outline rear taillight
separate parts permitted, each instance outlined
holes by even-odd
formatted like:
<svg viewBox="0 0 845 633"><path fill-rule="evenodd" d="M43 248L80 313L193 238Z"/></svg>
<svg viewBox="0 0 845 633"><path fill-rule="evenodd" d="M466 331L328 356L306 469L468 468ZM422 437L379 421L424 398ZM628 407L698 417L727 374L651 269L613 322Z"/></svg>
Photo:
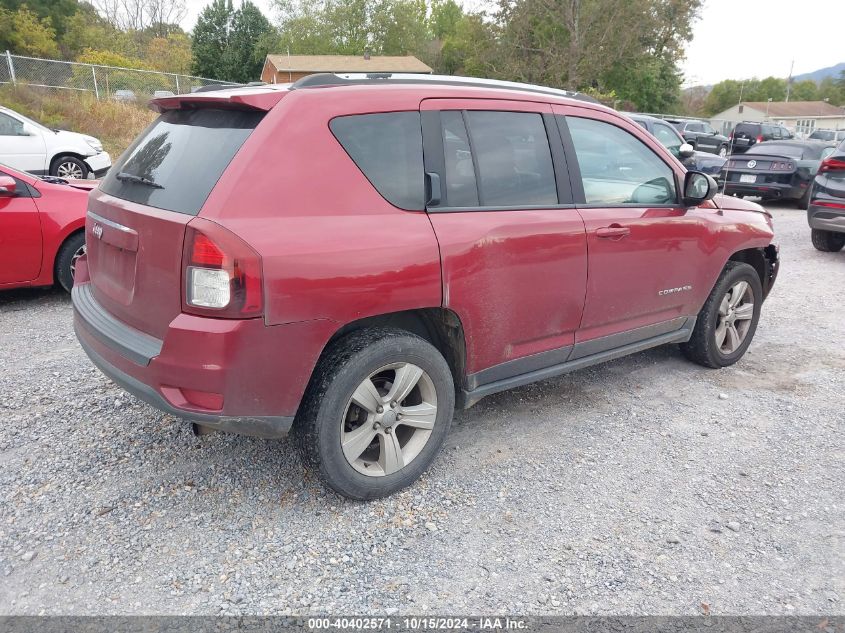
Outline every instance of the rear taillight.
<svg viewBox="0 0 845 633"><path fill-rule="evenodd" d="M182 310L188 313L225 318L247 318L261 316L263 308L261 261L258 254L242 240L216 223L196 217L186 228L182 262L184 285Z"/></svg>
<svg viewBox="0 0 845 633"><path fill-rule="evenodd" d="M825 172L840 171L845 170L845 160L837 158L831 158L829 157L822 161L819 168L819 172Z"/></svg>
<svg viewBox="0 0 845 633"><path fill-rule="evenodd" d="M763 137L760 135L759 134L756 138L756 142L760 143L761 142L763 141Z"/></svg>
<svg viewBox="0 0 845 633"><path fill-rule="evenodd" d="M733 140L734 134L733 136L733 132L732 130L729 134L729 140Z"/></svg>

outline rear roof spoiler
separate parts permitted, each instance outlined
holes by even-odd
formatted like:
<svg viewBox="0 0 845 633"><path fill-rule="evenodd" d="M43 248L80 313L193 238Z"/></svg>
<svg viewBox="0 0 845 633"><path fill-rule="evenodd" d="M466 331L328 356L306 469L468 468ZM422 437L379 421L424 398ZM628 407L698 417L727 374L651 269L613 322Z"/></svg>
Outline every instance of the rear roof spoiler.
<svg viewBox="0 0 845 633"><path fill-rule="evenodd" d="M150 108L160 113L169 110L203 107L212 107L226 109L242 109L262 111L268 111L280 101L287 91L272 89L261 89L265 84L258 82L244 85L224 86L215 85L202 87L191 93L152 99L149 104Z"/></svg>

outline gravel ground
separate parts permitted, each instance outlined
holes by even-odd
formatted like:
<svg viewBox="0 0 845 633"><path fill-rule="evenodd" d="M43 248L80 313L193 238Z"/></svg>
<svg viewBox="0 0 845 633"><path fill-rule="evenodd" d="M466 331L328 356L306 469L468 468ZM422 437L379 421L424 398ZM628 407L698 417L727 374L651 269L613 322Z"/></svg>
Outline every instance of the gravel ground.
<svg viewBox="0 0 845 633"><path fill-rule="evenodd" d="M660 614L843 614L845 593L844 448L845 426L845 252L825 255L812 249L804 213L783 205L773 208L784 265L748 355L733 368L713 372L684 361L675 347L664 347L550 381L490 397L457 417L444 453L420 482L392 498L370 503L349 502L325 490L303 469L291 443L216 434L195 439L188 426L125 395L92 367L73 337L69 299L59 291L20 291L0 296L0 614L228 613L233 614L381 613Z"/></svg>

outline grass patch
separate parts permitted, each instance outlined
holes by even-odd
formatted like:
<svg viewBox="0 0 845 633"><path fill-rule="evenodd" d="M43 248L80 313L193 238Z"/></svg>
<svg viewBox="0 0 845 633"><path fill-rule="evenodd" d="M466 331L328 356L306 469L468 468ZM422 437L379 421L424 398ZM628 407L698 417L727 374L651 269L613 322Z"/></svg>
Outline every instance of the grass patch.
<svg viewBox="0 0 845 633"><path fill-rule="evenodd" d="M93 95L71 91L35 88L24 85L0 85L0 104L34 120L50 128L66 130L90 135L99 139L114 161L130 144L135 138L157 115L144 105L102 100L98 101Z"/></svg>

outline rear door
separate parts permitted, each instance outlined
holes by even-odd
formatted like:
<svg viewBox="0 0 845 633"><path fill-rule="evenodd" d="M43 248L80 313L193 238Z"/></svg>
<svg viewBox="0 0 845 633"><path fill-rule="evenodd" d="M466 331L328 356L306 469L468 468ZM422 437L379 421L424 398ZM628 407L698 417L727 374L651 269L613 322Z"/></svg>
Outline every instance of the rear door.
<svg viewBox="0 0 845 633"><path fill-rule="evenodd" d="M632 337L647 338L681 328L687 315L696 313L695 299L713 267L706 265L709 231L705 218L706 210L686 209L679 201L679 189L683 173L665 158L655 140L640 132L638 128L610 114L566 106L554 106L563 137L575 200L586 227L589 261L589 271L584 312L576 338L576 356L599 352L633 341Z"/></svg>
<svg viewBox="0 0 845 633"><path fill-rule="evenodd" d="M181 269L182 251L186 224L197 215L228 164L263 117L263 112L253 110L219 109L212 106L165 111L132 145L112 168L98 190L92 193L86 225L89 267L95 297L107 311L135 328L160 338L166 333L169 324L181 311L182 273Z"/></svg>
<svg viewBox="0 0 845 633"><path fill-rule="evenodd" d="M13 196L0 196L0 284L22 283L35 279L40 273L42 254L42 236L39 212L31 196L30 190L24 182L16 178L16 189ZM0 175L15 177L0 169Z"/></svg>
<svg viewBox="0 0 845 633"><path fill-rule="evenodd" d="M587 272L587 256L584 224L574 207L560 139L549 104L502 100L470 99L431 99L421 102L427 179L430 192L428 211L441 249L444 305L460 316L466 335L469 388L566 361L581 317Z"/></svg>

